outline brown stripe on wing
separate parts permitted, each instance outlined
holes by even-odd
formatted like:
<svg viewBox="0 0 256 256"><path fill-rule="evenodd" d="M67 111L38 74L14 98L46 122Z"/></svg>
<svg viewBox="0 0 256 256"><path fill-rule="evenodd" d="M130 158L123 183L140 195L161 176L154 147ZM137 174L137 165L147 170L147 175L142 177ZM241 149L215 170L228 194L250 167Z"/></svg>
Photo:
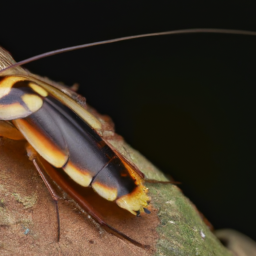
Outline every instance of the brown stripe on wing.
<svg viewBox="0 0 256 256"><path fill-rule="evenodd" d="M62 134L59 130L59 125L56 119L54 110L49 105L44 103L42 108L41 108L36 112L32 114L27 118L14 120L13 122L27 140L35 149L41 156L54 166L59 168L64 166L68 159L69 155L68 148L65 140Z"/></svg>
<svg viewBox="0 0 256 256"><path fill-rule="evenodd" d="M61 103L52 97L47 97L44 104L51 108L51 115L54 116L54 120L58 123L58 130L62 133L68 149L69 153L69 159L67 163L62 169L76 182L82 186L86 187L89 186L92 180L97 174L109 161L114 155L113 151L106 145L100 136L91 129L87 123L86 123L80 118L71 110Z"/></svg>
<svg viewBox="0 0 256 256"><path fill-rule="evenodd" d="M65 149L66 148L61 147L56 143L38 126L32 121L30 117L29 117L25 119L18 119L13 121L13 122L21 132L26 139L36 150L41 156L54 166L58 168L62 167L67 161L68 159L68 155Z"/></svg>
<svg viewBox="0 0 256 256"><path fill-rule="evenodd" d="M117 150L110 142L106 142L107 144L113 151L118 157L119 158L120 158L124 165L129 167L128 170L130 170L132 177L133 175L136 180L138 175L139 177L139 178L143 180L145 177L144 173L140 171L136 165L132 163L127 159L118 151Z"/></svg>

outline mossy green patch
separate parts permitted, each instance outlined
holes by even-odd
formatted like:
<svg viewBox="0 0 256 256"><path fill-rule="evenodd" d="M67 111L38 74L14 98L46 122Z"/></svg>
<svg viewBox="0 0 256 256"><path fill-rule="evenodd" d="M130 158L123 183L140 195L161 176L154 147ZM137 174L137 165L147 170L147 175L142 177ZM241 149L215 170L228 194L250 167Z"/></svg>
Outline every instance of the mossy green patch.
<svg viewBox="0 0 256 256"><path fill-rule="evenodd" d="M170 184L144 183L149 189L149 195L152 199L152 204L158 211L158 216L160 220L160 224L157 229L159 236L159 238L157 242L155 255L167 256L171 255L176 256L231 256L232 255L218 240L205 224L202 220L198 212L195 207L183 194L176 186ZM147 178L164 181L166 180L165 176L144 157L138 152L134 150L122 142L110 141L125 157L129 159L144 173Z"/></svg>
<svg viewBox="0 0 256 256"><path fill-rule="evenodd" d="M19 202L23 204L24 208L26 209L30 208L34 206L37 200L37 196L38 195L34 194L31 196L22 196L17 193L13 193L14 198Z"/></svg>
<svg viewBox="0 0 256 256"><path fill-rule="evenodd" d="M158 215L160 219L160 224L157 229L159 234L159 238L155 255L164 255L187 256L201 255L204 256L218 255L220 256L231 255L221 244L209 229L203 222L200 216L193 205L180 191L176 186L160 184L150 184L148 185L153 206L159 210Z"/></svg>

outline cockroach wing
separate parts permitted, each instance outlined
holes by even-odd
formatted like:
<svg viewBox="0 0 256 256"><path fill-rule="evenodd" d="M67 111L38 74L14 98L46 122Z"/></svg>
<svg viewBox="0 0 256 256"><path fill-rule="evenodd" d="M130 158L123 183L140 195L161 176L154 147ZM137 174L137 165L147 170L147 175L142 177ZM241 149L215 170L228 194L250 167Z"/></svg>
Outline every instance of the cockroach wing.
<svg viewBox="0 0 256 256"><path fill-rule="evenodd" d="M0 78L0 120L11 121L33 148L49 163L58 168L62 168L75 182L83 187L91 186L96 192L104 198L110 201L114 201L121 207L136 215L139 212L146 208L150 199L147 195L147 189L143 184L143 174L120 154L117 150L110 146L103 134L106 127L104 120L100 115L95 115L88 111L88 108L62 90L63 86L56 86L35 75L31 74L19 67L8 70ZM14 61L8 53L2 51L4 54L1 67L3 68L14 63ZM6 129L6 124L8 130L8 122L4 125L0 125L3 134L10 137Z"/></svg>
<svg viewBox="0 0 256 256"><path fill-rule="evenodd" d="M86 106L84 101L74 93L67 89L67 87L60 85L48 79L42 78L27 71L20 67L15 67L8 70L2 74L2 80L0 80L0 120L10 120L27 117L41 109L44 100L48 95L52 96L70 109L91 127L99 136L103 136L103 140L112 148L127 168L138 175L138 179L143 179L144 175L132 164L111 145L104 138L104 133L106 128L110 128L110 134L113 133L112 125L107 125L106 118ZM15 62L9 53L0 47L0 68L3 69L15 63ZM64 157L61 164L53 164L55 161L48 161L57 167L62 165L65 158ZM64 152L64 146L61 146L62 150L60 151ZM64 145L66 143L64 139L63 141ZM68 152L63 154L67 156ZM20 123L25 121L19 120Z"/></svg>
<svg viewBox="0 0 256 256"><path fill-rule="evenodd" d="M24 118L39 110L43 104L43 100L41 96L47 95L47 92L43 90L34 83L29 81L26 77L14 76L4 76L0 81L0 120L12 120L20 118ZM38 95L33 92L36 91L40 91L43 95Z"/></svg>

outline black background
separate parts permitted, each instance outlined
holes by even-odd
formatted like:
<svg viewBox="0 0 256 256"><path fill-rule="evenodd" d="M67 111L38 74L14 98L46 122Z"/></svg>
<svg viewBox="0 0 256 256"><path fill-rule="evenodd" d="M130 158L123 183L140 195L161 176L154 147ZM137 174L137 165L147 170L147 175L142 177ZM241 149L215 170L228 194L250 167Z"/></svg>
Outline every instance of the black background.
<svg viewBox="0 0 256 256"><path fill-rule="evenodd" d="M255 76L256 60L256 37L212 34L190 34L141 39L87 49L52 57L29 64L27 68L36 73L70 85L76 82L81 85L80 91L87 99L88 103L102 113L107 114L113 118L118 133L162 170L182 182L181 188L213 224L216 229L229 227L241 231L256 240L255 221L256 211L255 200L256 188L255 184L256 174L256 102ZM188 28L226 28L256 31L255 5L248 1L241 2L205 4L191 1L175 3L165 2L84 1L32 2L13 1L1 5L1 16L0 44L12 53L16 60L21 60L43 52L74 45L125 36L146 33Z"/></svg>

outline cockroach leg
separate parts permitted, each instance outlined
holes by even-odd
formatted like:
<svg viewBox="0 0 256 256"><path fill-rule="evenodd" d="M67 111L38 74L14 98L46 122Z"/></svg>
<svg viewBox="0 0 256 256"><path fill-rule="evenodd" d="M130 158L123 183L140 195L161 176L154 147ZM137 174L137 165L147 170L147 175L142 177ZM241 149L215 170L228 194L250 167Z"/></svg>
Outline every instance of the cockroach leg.
<svg viewBox="0 0 256 256"><path fill-rule="evenodd" d="M71 91L77 92L79 88L79 84L77 83L73 84L70 88L70 90L73 90Z"/></svg>
<svg viewBox="0 0 256 256"><path fill-rule="evenodd" d="M96 212L93 208L86 200L86 199L76 192L73 188L69 186L70 185L64 182L66 181L60 180L62 181L58 184L63 188L68 186L68 190L67 190L70 197L74 199L82 209L86 211L88 215L89 215L104 229L108 232L118 237L123 240L126 240L135 245L141 248L145 249L149 249L150 247L149 245L145 245L141 243L140 243L121 232L106 223L100 215L100 214ZM57 178L58 173L59 172L51 173L52 176L54 174L55 178Z"/></svg>
<svg viewBox="0 0 256 256"><path fill-rule="evenodd" d="M34 165L40 176L45 184L51 195L53 199L53 200L57 202L59 198L59 197L54 191L44 175L36 161L36 159L33 159L32 161Z"/></svg>
<svg viewBox="0 0 256 256"><path fill-rule="evenodd" d="M107 230L111 233L114 234L114 235L126 240L130 242L135 245L144 249L150 249L150 246L149 245L145 245L138 242L122 233L105 223L104 224L100 224Z"/></svg>
<svg viewBox="0 0 256 256"><path fill-rule="evenodd" d="M45 171L48 177L58 183L58 186L66 192L70 198L72 198L78 205L82 209L89 215L104 229L108 232L118 237L123 240L125 240L141 248L145 249L149 249L150 247L149 245L145 245L140 243L121 232L106 223L100 215L95 210L89 202L87 202L86 198L80 194L72 184L72 183L62 177L61 172L54 168L50 164L37 154L33 148L29 145L27 148L28 155L30 160L32 161L43 180L46 180L45 184L47 187L53 198L56 202L60 197L55 193L44 174ZM59 217L58 220L59 222Z"/></svg>
<svg viewBox="0 0 256 256"><path fill-rule="evenodd" d="M48 182L40 168L36 161L36 159L33 159L32 161L35 167L43 181L51 195L52 199L54 200L56 212L57 217L58 229L58 233L57 240L59 243L60 239L60 219L59 214L58 201L59 197L58 196L54 191L51 186Z"/></svg>
<svg viewBox="0 0 256 256"><path fill-rule="evenodd" d="M32 148L33 147L29 145L25 148L27 149L27 153L29 157L30 160L32 160L32 162L47 188L53 200L54 200L56 212L58 229L57 241L59 242L60 240L60 219L59 214L58 201L60 198L55 192L48 181L43 172L39 166L36 160L36 155L37 155L36 151Z"/></svg>
<svg viewBox="0 0 256 256"><path fill-rule="evenodd" d="M136 217L141 217L140 212L140 211L139 209L136 213Z"/></svg>

